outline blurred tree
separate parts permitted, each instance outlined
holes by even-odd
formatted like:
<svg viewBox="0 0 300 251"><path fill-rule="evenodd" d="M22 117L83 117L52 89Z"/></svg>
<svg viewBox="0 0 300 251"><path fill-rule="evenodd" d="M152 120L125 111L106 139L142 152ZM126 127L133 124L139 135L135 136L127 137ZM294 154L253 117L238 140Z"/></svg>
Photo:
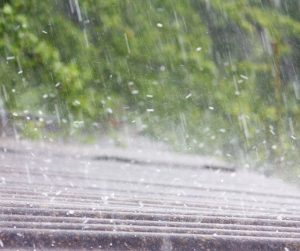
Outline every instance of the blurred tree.
<svg viewBox="0 0 300 251"><path fill-rule="evenodd" d="M0 1L0 71L2 78L0 93L5 109L15 116L28 113L38 115L42 113L53 116L60 126L73 134L76 130L92 128L100 123L104 126L130 124L155 136L173 143L182 149L211 154L223 154L227 156L237 156L246 152L250 159L278 161L282 158L298 154L299 143L296 137L300 131L299 118L300 114L299 105L300 90L299 77L300 57L299 47L300 35L299 2L295 0L286 1L258 0L197 0L179 1L171 0L119 1L63 0Z"/></svg>

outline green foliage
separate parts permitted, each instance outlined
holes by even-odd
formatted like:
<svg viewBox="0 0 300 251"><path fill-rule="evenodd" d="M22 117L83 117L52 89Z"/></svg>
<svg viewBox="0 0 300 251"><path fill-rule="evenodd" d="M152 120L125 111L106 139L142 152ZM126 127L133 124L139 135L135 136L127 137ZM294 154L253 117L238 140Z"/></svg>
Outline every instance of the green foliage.
<svg viewBox="0 0 300 251"><path fill-rule="evenodd" d="M44 114L55 117L61 127L71 135L79 131L94 128L100 124L104 127L117 127L123 123L131 124L162 140L171 142L181 149L210 154L222 154L236 157L245 153L251 159L277 161L297 155L299 144L296 136L300 132L299 87L297 70L291 70L291 66L300 67L299 43L300 39L299 1L227 0L193 0L183 1L167 0L123 1L115 0L107 1L77 0L63 1L14 0L0 2L0 70L2 78L0 93L8 111L21 114L25 111L37 115ZM24 130L32 133L30 124Z"/></svg>

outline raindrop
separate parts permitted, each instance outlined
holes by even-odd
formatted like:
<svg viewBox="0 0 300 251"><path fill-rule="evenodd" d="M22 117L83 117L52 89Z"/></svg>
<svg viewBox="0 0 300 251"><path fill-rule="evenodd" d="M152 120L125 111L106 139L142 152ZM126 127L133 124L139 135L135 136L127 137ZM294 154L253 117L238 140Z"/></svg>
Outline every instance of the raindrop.
<svg viewBox="0 0 300 251"><path fill-rule="evenodd" d="M241 74L240 77L244 79L244 80L248 80L248 77L246 76Z"/></svg>
<svg viewBox="0 0 300 251"><path fill-rule="evenodd" d="M101 196L101 199L104 205L108 205L108 201L109 197L107 196Z"/></svg>
<svg viewBox="0 0 300 251"><path fill-rule="evenodd" d="M129 45L128 38L126 33L124 33L124 36L127 49L129 55L131 52Z"/></svg>
<svg viewBox="0 0 300 251"><path fill-rule="evenodd" d="M161 67L160 65L160 71L162 71L162 72L166 70L166 68L163 64Z"/></svg>
<svg viewBox="0 0 300 251"><path fill-rule="evenodd" d="M88 48L89 46L88 34L87 33L86 28L84 28L83 31L84 38L86 47Z"/></svg>
<svg viewBox="0 0 300 251"><path fill-rule="evenodd" d="M74 128L80 128L84 126L84 121L74 121L73 124Z"/></svg>
<svg viewBox="0 0 300 251"><path fill-rule="evenodd" d="M72 104L75 106L80 106L80 104L81 104L79 100L74 100Z"/></svg>
<svg viewBox="0 0 300 251"><path fill-rule="evenodd" d="M73 210L68 210L66 214L67 216L72 215L74 215L75 211Z"/></svg>
<svg viewBox="0 0 300 251"><path fill-rule="evenodd" d="M61 194L63 192L60 190L56 192L55 195L57 196Z"/></svg>
<svg viewBox="0 0 300 251"><path fill-rule="evenodd" d="M1 177L1 183L5 185L6 184L6 180L5 177Z"/></svg>
<svg viewBox="0 0 300 251"><path fill-rule="evenodd" d="M136 95L140 92L139 91L135 89L136 90L132 90L131 93L131 94Z"/></svg>
<svg viewBox="0 0 300 251"><path fill-rule="evenodd" d="M83 223L84 224L88 223L89 219L88 221L88 218L84 217L83 220L82 224Z"/></svg>
<svg viewBox="0 0 300 251"><path fill-rule="evenodd" d="M187 95L186 95L185 99L190 99L188 98L192 97L192 94L190 93Z"/></svg>
<svg viewBox="0 0 300 251"><path fill-rule="evenodd" d="M16 58L13 56L7 56L6 59L7 61L14 60Z"/></svg>
<svg viewBox="0 0 300 251"><path fill-rule="evenodd" d="M226 129L222 128L218 130L222 133L225 133L226 131Z"/></svg>
<svg viewBox="0 0 300 251"><path fill-rule="evenodd" d="M112 114L113 112L113 110L112 109L108 107L107 110L106 108L107 113Z"/></svg>

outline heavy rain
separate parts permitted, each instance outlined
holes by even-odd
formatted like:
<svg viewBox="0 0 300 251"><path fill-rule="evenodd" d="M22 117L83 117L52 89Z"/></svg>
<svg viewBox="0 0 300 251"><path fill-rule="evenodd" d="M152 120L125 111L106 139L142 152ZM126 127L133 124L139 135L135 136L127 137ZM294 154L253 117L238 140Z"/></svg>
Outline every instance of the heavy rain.
<svg viewBox="0 0 300 251"><path fill-rule="evenodd" d="M0 239L0 248L9 250L26 249L43 250L49 248L59 249L150 250L241 250L296 250L300 250L300 155L300 2L296 0L53 0L0 0Z"/></svg>

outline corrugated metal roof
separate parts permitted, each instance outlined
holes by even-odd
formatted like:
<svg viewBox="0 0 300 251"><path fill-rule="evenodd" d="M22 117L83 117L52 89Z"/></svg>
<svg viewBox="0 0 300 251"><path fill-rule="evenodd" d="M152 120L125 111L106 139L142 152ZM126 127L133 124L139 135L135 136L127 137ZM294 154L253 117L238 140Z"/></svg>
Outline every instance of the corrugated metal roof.
<svg viewBox="0 0 300 251"><path fill-rule="evenodd" d="M300 250L300 197L298 189L275 178L269 178L244 170L236 170L225 163L205 158L154 152L144 152L140 150L109 149L90 147L64 146L3 141L0 145L2 150L0 154L0 212L0 247L7 250L20 249L64 249L148 250Z"/></svg>

